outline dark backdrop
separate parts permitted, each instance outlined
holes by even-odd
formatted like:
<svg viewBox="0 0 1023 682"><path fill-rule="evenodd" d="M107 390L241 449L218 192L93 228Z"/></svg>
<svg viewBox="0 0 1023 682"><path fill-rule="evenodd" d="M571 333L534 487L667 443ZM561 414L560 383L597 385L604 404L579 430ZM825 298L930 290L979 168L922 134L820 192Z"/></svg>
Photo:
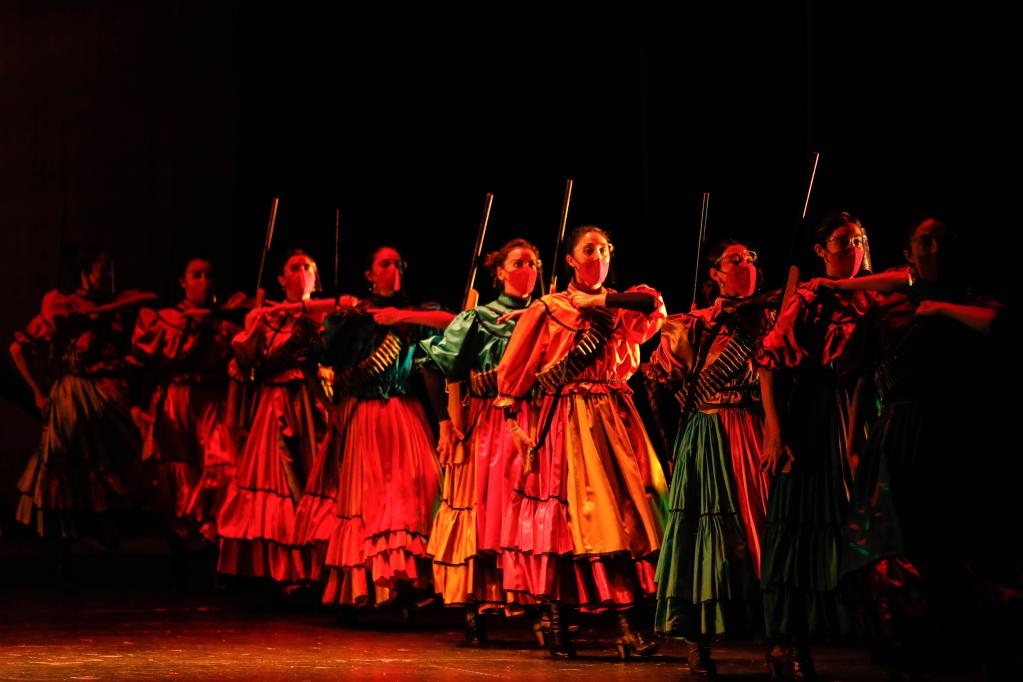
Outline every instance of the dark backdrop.
<svg viewBox="0 0 1023 682"><path fill-rule="evenodd" d="M3 222L2 265L8 281L0 327L3 343L36 312L40 299L68 271L58 255L77 243L102 244L114 250L119 287L156 289L172 297L179 267L188 254L207 253L215 260L222 291L253 290L271 197L281 196L272 263L290 246L302 245L318 259L330 290L335 207L342 209L342 290L360 293L363 256L372 243L394 243L408 259L414 297L458 305L485 191L496 193L488 246L519 234L537 242L549 264L565 178L577 182L569 223L594 222L610 230L617 246L619 283L646 282L661 289L673 311L688 307L701 192L711 191L710 239L731 235L755 241L772 284L779 284L798 223L812 151L823 154L811 207L811 221L838 207L860 216L868 228L878 266L897 264L900 234L920 211L938 212L971 238L978 278L1004 298L1013 297L1014 245L1009 241L1018 137L1011 123L1018 76L1000 32L1007 19L972 7L969 14L922 5L898 10L867 3L725 3L619 16L513 11L451 15L399 11L368 17L311 3L178 2L8 2L0 11L0 204ZM15 480L36 441L39 425L15 403L22 394L5 366L0 459L0 515L9 520Z"/></svg>

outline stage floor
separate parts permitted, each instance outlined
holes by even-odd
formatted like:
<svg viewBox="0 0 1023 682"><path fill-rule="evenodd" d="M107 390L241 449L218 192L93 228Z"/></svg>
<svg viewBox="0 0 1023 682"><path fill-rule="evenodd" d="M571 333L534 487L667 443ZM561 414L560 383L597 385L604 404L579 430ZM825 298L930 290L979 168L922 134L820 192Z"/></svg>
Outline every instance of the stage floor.
<svg viewBox="0 0 1023 682"><path fill-rule="evenodd" d="M553 661L538 649L526 622L493 625L490 629L494 644L475 650L459 646L461 636L455 619L436 613L420 614L421 623L406 626L382 613L360 627L341 627L333 615L320 612L243 612L189 599L141 599L135 595L88 607L50 609L48 616L36 611L22 624L6 623L0 638L0 677L6 680L57 679L96 680L131 678L241 680L284 679L529 679L544 680L595 679L663 680L686 675L683 647L671 642L651 659L624 663L616 659L611 623L601 621L596 628L584 628L578 639L579 657L569 661ZM881 671L869 666L864 653L827 647L818 652L819 671L830 679L861 680L882 678ZM715 650L722 678L766 679L766 672L759 647L729 643Z"/></svg>
<svg viewBox="0 0 1023 682"><path fill-rule="evenodd" d="M395 611L380 610L361 612L357 624L341 623L336 612L316 604L314 594L283 596L274 586L243 582L213 585L209 557L190 557L187 583L172 589L167 583L170 573L167 556L87 556L79 559L77 578L57 588L51 566L41 565L39 557L0 555L7 576L0 593L0 680L66 679L71 680L159 679L259 680L380 679L452 680L457 679L573 680L592 679L665 680L689 677L682 644L668 641L653 658L620 663L615 655L613 619L608 616L580 619L577 660L554 661L538 648L529 619L490 618L488 628L492 642L482 649L462 646L462 611L429 606L404 623ZM853 647L821 647L816 650L817 669L824 679L851 680L886 679L884 671L871 665L865 649ZM715 648L720 679L764 680L768 677L761 646L751 643L725 643Z"/></svg>

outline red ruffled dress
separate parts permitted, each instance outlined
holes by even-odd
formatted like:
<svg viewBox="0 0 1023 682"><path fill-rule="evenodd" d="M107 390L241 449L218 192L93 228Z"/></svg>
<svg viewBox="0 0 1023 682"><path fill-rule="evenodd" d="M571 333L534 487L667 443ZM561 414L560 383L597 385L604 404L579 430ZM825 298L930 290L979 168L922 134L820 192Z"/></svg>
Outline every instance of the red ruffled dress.
<svg viewBox="0 0 1023 682"><path fill-rule="evenodd" d="M396 599L403 584L422 590L430 586L431 574L427 546L440 491L438 465L434 439L423 405L410 394L418 341L430 332L425 328L411 325L383 326L375 324L371 315L356 309L332 316L326 321L324 361L334 367L336 408L324 447L328 454L323 469L337 473L335 521L326 552L328 578L323 603L350 605L382 604ZM375 296L369 300L379 307L395 304L391 299Z"/></svg>
<svg viewBox="0 0 1023 682"><path fill-rule="evenodd" d="M212 311L182 302L176 307L159 310L145 309L140 311L133 338L134 358L157 374L156 388L149 401L142 456L150 503L170 529L187 536L193 522L199 524L205 537L213 540L216 531L215 520L224 499L228 482L234 475L235 454L223 425L228 385L228 365L231 353L231 339L239 330L238 325L219 317Z"/></svg>
<svg viewBox="0 0 1023 682"><path fill-rule="evenodd" d="M307 478L316 457L319 435L325 430L327 415L313 355L320 325L317 319L306 315L255 310L246 319L246 328L232 340L236 360L231 365L236 380L255 379L251 424L236 467L236 479L229 489L218 518L218 535L220 539L219 571L227 574L271 578L285 583L309 579L308 561L295 537L296 511L302 499Z"/></svg>
<svg viewBox="0 0 1023 682"><path fill-rule="evenodd" d="M43 299L41 311L24 330L16 333L16 341L29 352L48 353L52 374L41 442L17 484L21 494L15 517L44 537L58 536L68 538L100 532L109 539L112 528L110 513L129 508L128 472L137 462L140 445L139 433L131 420L124 361L128 340L120 313L91 316L88 311L112 300L99 298L92 292L80 289L71 295L52 290ZM120 297L130 296L132 292L123 292Z"/></svg>

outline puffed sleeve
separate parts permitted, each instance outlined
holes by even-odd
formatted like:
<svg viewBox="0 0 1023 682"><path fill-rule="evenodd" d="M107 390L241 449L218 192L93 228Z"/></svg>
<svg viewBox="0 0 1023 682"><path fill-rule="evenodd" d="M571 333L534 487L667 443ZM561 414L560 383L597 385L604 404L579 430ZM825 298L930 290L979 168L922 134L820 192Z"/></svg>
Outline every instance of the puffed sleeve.
<svg viewBox="0 0 1023 682"><path fill-rule="evenodd" d="M664 382L681 381L692 367L695 356L693 345L694 333L699 321L693 314L685 313L668 316L664 321L661 330L660 343L651 355L644 372L649 379Z"/></svg>
<svg viewBox="0 0 1023 682"><path fill-rule="evenodd" d="M156 310L144 308L139 311L132 339L133 352L136 358L144 362L155 362L172 363L185 358L195 349L197 334L193 333L197 322L192 318L174 309Z"/></svg>
<svg viewBox="0 0 1023 682"><path fill-rule="evenodd" d="M47 293L43 298L40 312L29 323L24 330L15 331L15 340L20 344L26 346L32 346L40 344L46 344L50 342L59 319L66 316L69 310L65 296L58 291L54 290Z"/></svg>
<svg viewBox="0 0 1023 682"><path fill-rule="evenodd" d="M659 292L645 285L639 285L628 288L625 293L644 293L656 297L657 305L653 312L645 313L632 310L621 310L620 315L621 329L627 341L631 343L642 344L652 338L660 329L667 315L663 298Z"/></svg>
<svg viewBox="0 0 1023 682"><path fill-rule="evenodd" d="M139 312L132 338L132 347L135 356L144 361L150 361L159 357L163 346L165 326L162 322L158 311L148 308L142 308Z"/></svg>
<svg viewBox="0 0 1023 682"><path fill-rule="evenodd" d="M815 293L807 287L799 287L784 305L779 313L774 325L765 335L755 359L756 365L769 369L794 368L800 365L809 353L806 347L806 334L810 307L816 297Z"/></svg>
<svg viewBox="0 0 1023 682"><path fill-rule="evenodd" d="M512 407L516 402L525 398L535 381L535 376L540 366L550 341L550 334L547 322L546 307L541 299L532 304L518 321L498 368L498 397L495 402L496 407Z"/></svg>
<svg viewBox="0 0 1023 682"><path fill-rule="evenodd" d="M480 326L476 309L460 312L441 334L429 337L419 342L420 349L425 355L427 364L433 364L450 380L464 379L475 365L478 352L477 333Z"/></svg>
<svg viewBox="0 0 1023 682"><path fill-rule="evenodd" d="M255 308L246 316L244 329L233 337L231 344L238 364L244 369L250 369L259 365L264 358L266 338L264 327L266 322L262 312Z"/></svg>

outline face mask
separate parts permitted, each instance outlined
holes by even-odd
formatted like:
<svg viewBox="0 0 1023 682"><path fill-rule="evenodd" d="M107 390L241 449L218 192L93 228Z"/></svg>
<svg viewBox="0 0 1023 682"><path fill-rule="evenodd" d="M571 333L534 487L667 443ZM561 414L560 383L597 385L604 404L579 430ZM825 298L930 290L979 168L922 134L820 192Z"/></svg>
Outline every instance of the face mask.
<svg viewBox="0 0 1023 682"><path fill-rule="evenodd" d="M863 249L855 249L854 254L854 260L853 264L852 277L859 273L863 265L865 256Z"/></svg>
<svg viewBox="0 0 1023 682"><path fill-rule="evenodd" d="M535 269L528 267L522 267L507 272L507 282L514 291L516 296L523 297L529 296L533 291L537 278L538 273Z"/></svg>
<svg viewBox="0 0 1023 682"><path fill-rule="evenodd" d="M729 272L725 274L726 279L725 282L727 288L734 292L736 297L744 298L752 295L756 288L756 269L750 265L734 266Z"/></svg>
<svg viewBox="0 0 1023 682"><path fill-rule="evenodd" d="M602 285L608 273L610 260L596 259L586 261L579 264L576 270L576 276L580 283L589 288L596 288Z"/></svg>
<svg viewBox="0 0 1023 682"><path fill-rule="evenodd" d="M400 292L402 288L403 272L404 268L403 264L399 262L394 269L394 273L393 292L396 293Z"/></svg>
<svg viewBox="0 0 1023 682"><path fill-rule="evenodd" d="M185 289L185 296L191 303L201 304L206 302L208 298L209 286L207 280L194 280L189 282Z"/></svg>
<svg viewBox="0 0 1023 682"><path fill-rule="evenodd" d="M301 293L304 295L310 293L315 289L316 277L313 271L303 270L291 275L294 279L291 280L297 285L301 287Z"/></svg>

